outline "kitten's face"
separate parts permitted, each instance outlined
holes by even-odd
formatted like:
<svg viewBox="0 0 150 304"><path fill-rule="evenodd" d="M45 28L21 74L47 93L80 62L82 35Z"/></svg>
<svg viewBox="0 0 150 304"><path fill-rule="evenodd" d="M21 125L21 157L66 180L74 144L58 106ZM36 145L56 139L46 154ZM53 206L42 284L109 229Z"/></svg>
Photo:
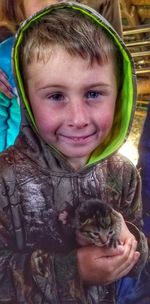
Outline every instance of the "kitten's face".
<svg viewBox="0 0 150 304"><path fill-rule="evenodd" d="M121 219L118 213L109 205L102 202L98 199L90 199L81 203L80 207L76 211L74 222L74 225L76 233L76 239L78 244L82 246L86 246L92 244L98 246L117 247L118 244L121 244L119 239L119 235L121 228Z"/></svg>
<svg viewBox="0 0 150 304"><path fill-rule="evenodd" d="M110 241L112 237L115 233L114 229L113 231L111 216L110 214L106 215L106 217L101 217L98 211L97 211L95 215L87 219L83 222L81 221L79 229L78 228L77 238L82 246L84 241L84 245L89 244L93 244L97 246L105 246L109 245ZM81 243L82 240L82 245Z"/></svg>

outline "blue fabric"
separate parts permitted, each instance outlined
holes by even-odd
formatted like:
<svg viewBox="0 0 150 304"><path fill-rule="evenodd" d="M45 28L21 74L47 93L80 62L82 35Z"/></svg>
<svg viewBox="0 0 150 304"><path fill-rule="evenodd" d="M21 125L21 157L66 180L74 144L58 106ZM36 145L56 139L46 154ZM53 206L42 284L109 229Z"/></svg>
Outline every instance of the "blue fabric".
<svg viewBox="0 0 150 304"><path fill-rule="evenodd" d="M143 209L143 213L144 225L143 229L146 236L150 236L150 105L149 105L147 114L142 133L139 144L139 154L138 167L140 168L140 172L142 180L142 193Z"/></svg>
<svg viewBox="0 0 150 304"><path fill-rule="evenodd" d="M0 44L0 68L5 72L8 77L8 80L13 87L15 87L15 83L12 70L11 58L11 54L13 46L14 41L14 37L13 36L9 38L1 43Z"/></svg>
<svg viewBox="0 0 150 304"><path fill-rule="evenodd" d="M117 294L116 296L117 300L117 304L150 304L150 259L149 259L146 265L139 278L135 278L127 277L123 278L116 283L116 290Z"/></svg>
<svg viewBox="0 0 150 304"><path fill-rule="evenodd" d="M20 108L17 97L10 99L5 96L1 93L0 94L0 152L7 148L8 147L13 144L18 134L19 130L21 116L20 112ZM12 86L14 90L14 93L16 93L15 87L15 83L12 69L11 58L11 54L14 41L14 37L10 37L10 38L0 43L0 68L5 72L8 77L8 81Z"/></svg>

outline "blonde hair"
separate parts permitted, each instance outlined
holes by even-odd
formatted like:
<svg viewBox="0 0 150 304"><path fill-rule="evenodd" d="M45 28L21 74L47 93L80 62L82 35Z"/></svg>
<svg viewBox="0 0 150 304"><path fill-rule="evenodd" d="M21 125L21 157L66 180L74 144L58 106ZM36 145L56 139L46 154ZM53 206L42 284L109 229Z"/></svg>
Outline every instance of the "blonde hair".
<svg viewBox="0 0 150 304"><path fill-rule="evenodd" d="M118 49L113 40L109 37L107 32L95 22L86 15L79 11L68 8L60 8L62 9L57 9L41 17L37 20L33 22L25 32L22 43L20 47L20 60L25 68L28 65L32 64L33 61L43 61L45 64L50 58L53 46L58 45L67 51L71 56L78 55L84 59L89 59L90 65L95 61L101 64L108 62L111 58L113 60L118 70L118 57L120 53Z"/></svg>

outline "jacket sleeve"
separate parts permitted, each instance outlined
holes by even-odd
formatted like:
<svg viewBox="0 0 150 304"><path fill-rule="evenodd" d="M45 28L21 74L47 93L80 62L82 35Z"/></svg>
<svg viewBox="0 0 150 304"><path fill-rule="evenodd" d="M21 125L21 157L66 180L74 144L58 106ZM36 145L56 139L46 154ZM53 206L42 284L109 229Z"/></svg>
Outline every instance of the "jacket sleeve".
<svg viewBox="0 0 150 304"><path fill-rule="evenodd" d="M135 237L138 243L137 248L137 249L140 253L140 257L137 263L132 270L130 274L136 276L140 274L146 263L148 256L148 249L147 240L143 232L142 231L143 224L142 215L142 209L141 188L141 179L139 173L134 166L131 166L131 171L128 166L125 169L125 179L127 178L128 179L123 181L124 185L124 192L121 209L121 212L123 215L127 225L130 231Z"/></svg>
<svg viewBox="0 0 150 304"><path fill-rule="evenodd" d="M70 303L74 304L78 303L80 304L85 303L84 294L77 269L76 252L72 252L68 254L59 255L50 253L42 248L37 248L29 249L24 246L23 248L19 249L16 240L19 235L19 229L18 232L18 236L16 237L17 228L14 229L14 224L13 220L14 214L13 206L17 200L17 196L13 168L12 170L2 162L0 157L1 174L0 172L0 303L7 303L11 304L24 303L47 303L59 304ZM16 227L20 220L20 219L16 217Z"/></svg>
<svg viewBox="0 0 150 304"><path fill-rule="evenodd" d="M122 35L122 26L120 9L119 0L88 0L84 2L86 3L91 7L98 11L112 26L121 37Z"/></svg>

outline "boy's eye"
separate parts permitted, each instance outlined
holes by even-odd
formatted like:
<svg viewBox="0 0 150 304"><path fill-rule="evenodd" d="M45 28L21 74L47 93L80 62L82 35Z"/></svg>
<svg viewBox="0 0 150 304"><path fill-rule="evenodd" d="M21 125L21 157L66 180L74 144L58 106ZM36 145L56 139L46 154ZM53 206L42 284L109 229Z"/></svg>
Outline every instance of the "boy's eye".
<svg viewBox="0 0 150 304"><path fill-rule="evenodd" d="M54 101L62 101L64 98L63 94L59 93L56 93L48 95L48 99L52 99Z"/></svg>
<svg viewBox="0 0 150 304"><path fill-rule="evenodd" d="M96 99L102 95L102 92L96 91L90 91L86 93L86 98L91 99Z"/></svg>

